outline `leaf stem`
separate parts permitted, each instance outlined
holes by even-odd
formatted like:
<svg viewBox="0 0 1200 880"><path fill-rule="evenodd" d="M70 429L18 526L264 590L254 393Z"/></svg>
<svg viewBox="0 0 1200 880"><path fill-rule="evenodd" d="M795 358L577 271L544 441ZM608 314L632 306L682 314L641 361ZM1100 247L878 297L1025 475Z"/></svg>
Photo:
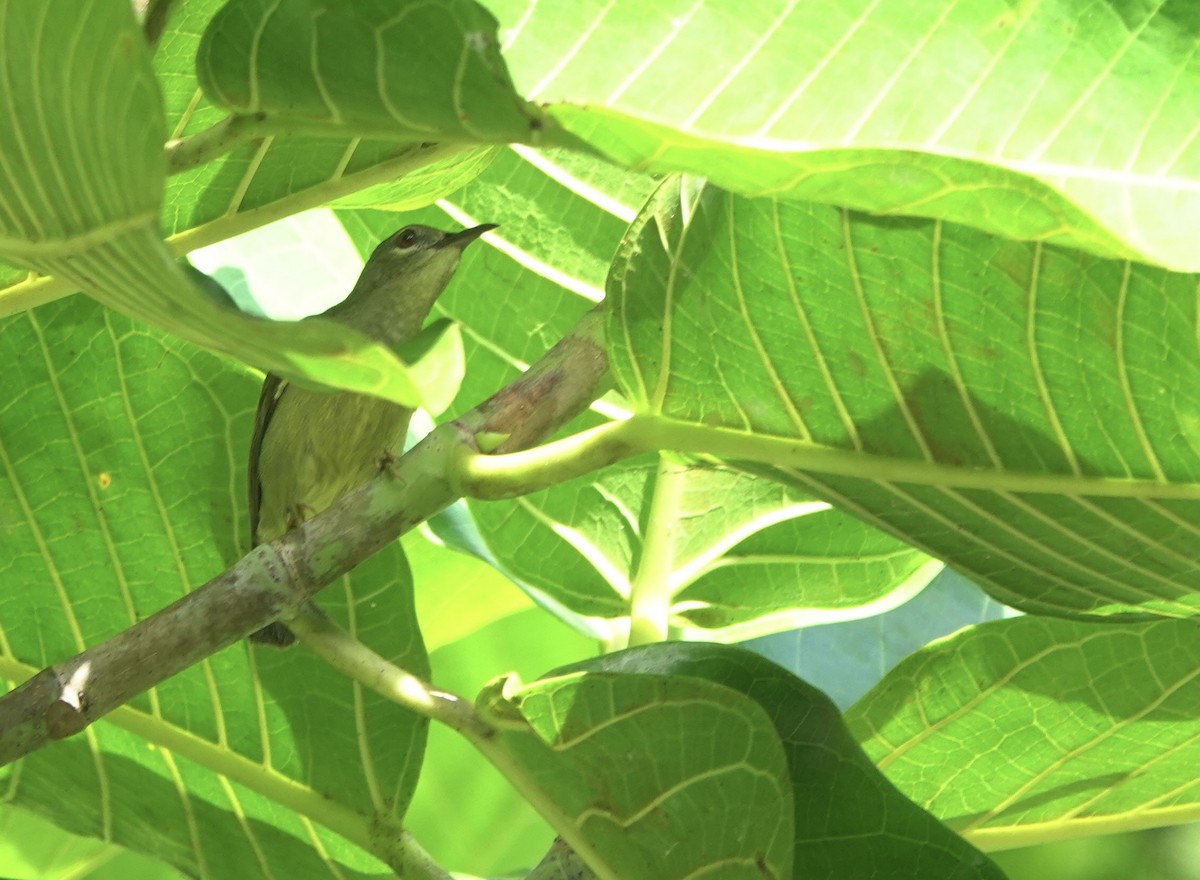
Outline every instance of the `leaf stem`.
<svg viewBox="0 0 1200 880"><path fill-rule="evenodd" d="M629 647L665 641L669 632L671 593L670 575L674 564L674 530L678 519L680 500L685 487L686 468L669 455L660 455L648 513L648 519L635 574L631 584Z"/></svg>
<svg viewBox="0 0 1200 880"><path fill-rule="evenodd" d="M344 631L319 612L304 609L295 617L289 618L288 624L303 645L353 680L389 699L418 713L447 725L464 736L581 855L591 855L594 864L602 861L562 809L544 790L535 777L526 771L504 742L504 730L510 728L520 735L534 735L523 718L506 715L493 722L471 702L440 690L382 657ZM506 690L516 679L496 680L485 689L485 704L506 708ZM397 867L389 858L392 853L381 853L372 848L372 853ZM409 874L400 871L400 876L432 877L437 875Z"/></svg>
<svg viewBox="0 0 1200 880"><path fill-rule="evenodd" d="M356 129L301 119L289 119L263 112L243 114L231 114L209 127L188 136L167 141L164 147L168 175L173 175L206 163L239 147L269 137L292 137L305 136L348 140L352 137L371 138L395 142L398 154L417 154L448 149L456 153L472 149L489 148L496 145L464 140L456 141L423 142L417 137L399 137L393 130L386 128L376 131Z"/></svg>
<svg viewBox="0 0 1200 880"><path fill-rule="evenodd" d="M440 722L463 734L472 741L494 735L494 730L475 715L473 704L453 694L439 690L417 676L386 660L343 630L322 613L306 605L287 621L287 625L305 646L346 676L381 695L421 715Z"/></svg>
<svg viewBox="0 0 1200 880"><path fill-rule="evenodd" d="M323 206L330 201L377 184L389 182L411 171L464 152L472 148L461 145L433 144L411 148L390 159L322 185L308 188L255 208L244 210L232 216L224 216L176 235L167 239L167 246L175 256L181 256L191 251L235 236L303 211ZM79 287L69 279L59 276L47 276L31 272L27 279L0 290L0 318L19 313L77 292Z"/></svg>
<svg viewBox="0 0 1200 880"><path fill-rule="evenodd" d="M502 455L463 455L456 460L453 482L464 494L483 499L504 498L531 492L587 473L632 456L662 449L752 461L781 468L884 482L1018 493L1167 500L1200 500L1200 484L1196 483L1022 472L992 468L975 468L911 459L901 459L836 448L785 437L754 434L738 430L684 422L657 415L644 415L611 423L528 450Z"/></svg>

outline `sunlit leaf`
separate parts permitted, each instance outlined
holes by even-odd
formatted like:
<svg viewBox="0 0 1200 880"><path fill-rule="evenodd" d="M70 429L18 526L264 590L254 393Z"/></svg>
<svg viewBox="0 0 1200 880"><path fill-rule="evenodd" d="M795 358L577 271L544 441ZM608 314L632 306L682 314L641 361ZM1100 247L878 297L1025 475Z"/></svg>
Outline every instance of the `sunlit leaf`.
<svg viewBox="0 0 1200 880"><path fill-rule="evenodd" d="M80 296L7 318L0 330L0 357L8 366L12 392L0 412L0 571L7 586L0 598L0 675L14 683L103 640L169 604L223 570L249 549L244 469L259 381L248 372L106 309ZM384 870L367 852L371 816L380 828L397 829L416 781L425 728L415 715L356 685L301 649L283 652L237 644L162 683L77 737L40 750L5 772L21 780L10 788L10 803L41 813L73 833L99 837L157 857L192 875L244 876L249 866L320 877L331 871L319 849L347 876L368 876ZM319 603L376 649L420 673L427 663L412 611L411 582L398 544L378 555L322 594Z"/></svg>
<svg viewBox="0 0 1200 880"><path fill-rule="evenodd" d="M1200 726L1195 710L1200 701L1200 634L1191 620L1113 626L1050 619L1020 618L982 624L918 651L903 662L847 714L852 731L891 780L916 801L979 844L995 848L1018 846L1095 831L1150 827L1200 817L1200 787L1194 770Z"/></svg>
<svg viewBox="0 0 1200 880"><path fill-rule="evenodd" d="M632 0L530 5L523 0L486 0L503 25L500 38L517 87L526 98L547 103L553 120L615 161L638 170L692 172L745 195L805 199L881 213L924 216L968 224L1002 236L1038 240L1195 271L1200 265L1193 232L1200 209L1200 145L1192 123L1200 96L1199 38L1192 4L1185 0L1150 5L1117 0L1086 7L1071 0L1018 4L997 0L952 5L932 0L839 0L818 4L775 2L732 4L715 0L668 0L650 5Z"/></svg>

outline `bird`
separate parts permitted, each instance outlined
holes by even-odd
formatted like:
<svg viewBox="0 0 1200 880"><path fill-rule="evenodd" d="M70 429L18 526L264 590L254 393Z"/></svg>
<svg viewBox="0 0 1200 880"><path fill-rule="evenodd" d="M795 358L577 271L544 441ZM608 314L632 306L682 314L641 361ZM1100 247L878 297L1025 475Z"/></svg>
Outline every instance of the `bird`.
<svg viewBox="0 0 1200 880"><path fill-rule="evenodd" d="M348 391L323 391L300 386L268 372L261 388L249 454L248 499L251 541L254 546L276 539L373 477L387 457L401 454L412 410L388 400ZM453 233L422 225L405 226L381 242L372 252L349 295L320 316L356 330L391 349L417 335L433 305L454 274L464 248L497 225L484 224ZM249 636L252 642L285 647L296 641L293 632L277 620Z"/></svg>

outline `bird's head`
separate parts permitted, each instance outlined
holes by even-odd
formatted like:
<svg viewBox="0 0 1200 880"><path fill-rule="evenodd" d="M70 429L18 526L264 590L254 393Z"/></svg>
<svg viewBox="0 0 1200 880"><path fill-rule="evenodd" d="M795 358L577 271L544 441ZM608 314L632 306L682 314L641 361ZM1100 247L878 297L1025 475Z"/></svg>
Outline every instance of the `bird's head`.
<svg viewBox="0 0 1200 880"><path fill-rule="evenodd" d="M327 311L326 316L351 326L376 339L393 345L410 338L418 332L434 303L456 270L463 250L484 233L495 228L496 224L485 224L453 233L421 225L405 226L379 244L368 259L352 291L344 300Z"/></svg>

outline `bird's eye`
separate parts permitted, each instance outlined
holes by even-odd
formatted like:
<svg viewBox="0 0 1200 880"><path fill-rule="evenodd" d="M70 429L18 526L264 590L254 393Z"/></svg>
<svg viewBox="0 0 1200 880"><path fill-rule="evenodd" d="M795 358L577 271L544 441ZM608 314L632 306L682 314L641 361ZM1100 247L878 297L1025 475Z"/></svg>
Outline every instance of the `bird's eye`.
<svg viewBox="0 0 1200 880"><path fill-rule="evenodd" d="M406 227L398 232L393 238L398 248L405 249L412 247L418 241L418 233L413 227Z"/></svg>

